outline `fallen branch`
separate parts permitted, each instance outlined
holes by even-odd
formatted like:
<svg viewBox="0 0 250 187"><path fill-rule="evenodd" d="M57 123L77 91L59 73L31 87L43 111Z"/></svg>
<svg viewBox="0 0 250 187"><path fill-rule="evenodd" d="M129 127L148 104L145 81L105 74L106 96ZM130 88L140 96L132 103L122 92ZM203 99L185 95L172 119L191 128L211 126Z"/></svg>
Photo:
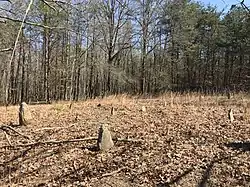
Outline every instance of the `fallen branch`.
<svg viewBox="0 0 250 187"><path fill-rule="evenodd" d="M121 168L120 168L116 170L109 173L102 174L102 175L98 177L94 177L90 179L92 180L99 180L101 178L112 176L118 173L124 169L128 168L127 167L123 167Z"/></svg>
<svg viewBox="0 0 250 187"><path fill-rule="evenodd" d="M7 52L13 50L13 48L7 48L3 49L0 49L0 52Z"/></svg>
<svg viewBox="0 0 250 187"><path fill-rule="evenodd" d="M31 138L26 135L23 134L19 132L12 127L7 125L2 125L1 127L0 125L0 129L6 132L6 129L9 129L13 131L19 135L25 138L26 139L31 140Z"/></svg>
<svg viewBox="0 0 250 187"><path fill-rule="evenodd" d="M8 135L5 131L3 131L7 140L8 143L11 147L12 145Z"/></svg>
<svg viewBox="0 0 250 187"><path fill-rule="evenodd" d="M54 144L59 144L70 143L86 141L94 140L96 141L99 139L96 137L90 137L86 138L79 139L63 140L57 140L41 141L35 142L24 144L19 144L8 146L0 147L0 148L13 147L25 147L41 145ZM113 138L114 141L131 142L141 142L144 140L129 139L117 138Z"/></svg>
<svg viewBox="0 0 250 187"><path fill-rule="evenodd" d="M81 175L80 175L76 166L76 162L74 160L73 165L73 167L74 171L80 179Z"/></svg>
<svg viewBox="0 0 250 187"><path fill-rule="evenodd" d="M89 137L87 138L79 139L63 140L59 141L55 140L45 141L41 141L25 144L19 144L11 146L4 146L7 147L24 147L35 146L39 145L54 144L72 143L77 142L86 141L93 140L97 140L97 138L95 137Z"/></svg>
<svg viewBox="0 0 250 187"><path fill-rule="evenodd" d="M116 170L109 173L106 173L101 176L102 177L106 177L111 176L118 173L122 170L126 168L127 167L123 167L121 168L120 168Z"/></svg>

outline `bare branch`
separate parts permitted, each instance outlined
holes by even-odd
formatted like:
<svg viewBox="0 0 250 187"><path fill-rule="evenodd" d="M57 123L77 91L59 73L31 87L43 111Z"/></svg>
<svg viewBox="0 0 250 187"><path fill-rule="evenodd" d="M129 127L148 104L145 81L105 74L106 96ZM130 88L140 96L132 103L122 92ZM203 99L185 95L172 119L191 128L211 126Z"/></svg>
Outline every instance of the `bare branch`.
<svg viewBox="0 0 250 187"><path fill-rule="evenodd" d="M43 3L47 5L47 6L55 11L57 11L57 9L51 5L45 0L41 0Z"/></svg>
<svg viewBox="0 0 250 187"><path fill-rule="evenodd" d="M62 140L60 141L54 140L45 141L41 141L25 144L19 144L12 146L6 146L9 147L27 147L39 145L55 144L71 143L78 142L93 140L97 140L97 137L90 137L86 138L80 139Z"/></svg>
<svg viewBox="0 0 250 187"><path fill-rule="evenodd" d="M244 4L244 0L242 0L240 4L241 4L242 7L248 11L248 13L250 13L250 9Z"/></svg>
<svg viewBox="0 0 250 187"><path fill-rule="evenodd" d="M11 147L12 145L8 135L5 131L3 131L7 140L8 143Z"/></svg>
<svg viewBox="0 0 250 187"><path fill-rule="evenodd" d="M29 25L43 28L52 29L59 29L73 31L69 29L64 27L52 27L38 23L31 22L27 21L24 21L24 23ZM14 22L18 22L20 23L23 21L16 19L0 15L0 18L9 20Z"/></svg>
<svg viewBox="0 0 250 187"><path fill-rule="evenodd" d="M4 49L0 49L0 52L7 52L13 50L13 48L8 48Z"/></svg>
<svg viewBox="0 0 250 187"><path fill-rule="evenodd" d="M88 141L93 140L97 141L98 138L96 137L89 137L85 138L79 139L61 140L57 140L41 141L35 142L24 144L20 144L9 146L0 147L0 148L13 147L27 147L40 145L57 144L73 143L78 142ZM114 141L128 142L132 142L137 143L143 142L143 140L137 139L121 138L113 138Z"/></svg>
<svg viewBox="0 0 250 187"><path fill-rule="evenodd" d="M0 10L2 10L10 13L16 15L15 13L10 10L8 10L4 8L0 7Z"/></svg>
<svg viewBox="0 0 250 187"><path fill-rule="evenodd" d="M113 175L118 173L124 169L126 169L126 167L121 167L123 168L120 168L116 170L109 173L106 173L101 176L102 177L104 177L113 176Z"/></svg>
<svg viewBox="0 0 250 187"><path fill-rule="evenodd" d="M0 2L6 1L12 4L13 3L9 0L0 0Z"/></svg>
<svg viewBox="0 0 250 187"><path fill-rule="evenodd" d="M19 135L25 138L30 140L30 136L29 138L28 136L21 133L16 130L12 127L7 125L2 125L1 127L0 125L0 129L4 131L6 131L6 129L9 129L13 131Z"/></svg>
<svg viewBox="0 0 250 187"><path fill-rule="evenodd" d="M64 7L61 5L66 5L75 9L79 11L80 11L76 6L84 3L85 2L80 3L72 4L74 3L69 3L64 1L56 0L51 0L46 2L54 2L56 4L65 11L66 11Z"/></svg>

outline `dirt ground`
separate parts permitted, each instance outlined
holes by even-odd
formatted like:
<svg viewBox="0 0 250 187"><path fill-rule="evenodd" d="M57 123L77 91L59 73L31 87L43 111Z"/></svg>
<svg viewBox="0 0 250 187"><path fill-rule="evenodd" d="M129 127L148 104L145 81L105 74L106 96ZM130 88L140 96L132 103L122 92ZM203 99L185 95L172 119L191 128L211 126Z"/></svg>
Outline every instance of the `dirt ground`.
<svg viewBox="0 0 250 187"><path fill-rule="evenodd" d="M27 126L15 126L18 122L18 106L0 107L0 124L6 126L1 126L0 133L0 186L69 186L128 187L133 186L138 187L157 186L155 187L182 186L186 187L193 186L201 187L210 186L250 186L250 127L247 104L250 100L240 95L230 99L222 96L174 95L166 95L156 98L131 98L124 95L116 97L83 101L71 104L66 102L55 103L48 105L28 105L33 117L32 123ZM90 137L97 137L98 129L101 124L108 124L114 139L120 138L127 139L132 141L122 141L114 140L115 145L109 152L102 152L95 150L96 140L90 140L74 142L67 142L67 140L83 139ZM228 109L233 109L235 119L231 124L228 118ZM115 114L111 115L112 106ZM145 107L146 111L141 111Z"/></svg>

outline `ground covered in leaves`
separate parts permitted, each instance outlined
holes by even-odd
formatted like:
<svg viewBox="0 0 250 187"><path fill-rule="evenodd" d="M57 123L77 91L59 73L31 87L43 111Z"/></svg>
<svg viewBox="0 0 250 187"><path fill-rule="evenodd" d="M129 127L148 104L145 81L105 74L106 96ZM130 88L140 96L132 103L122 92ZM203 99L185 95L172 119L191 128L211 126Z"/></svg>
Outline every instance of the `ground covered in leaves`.
<svg viewBox="0 0 250 187"><path fill-rule="evenodd" d="M154 186L158 187L177 186L195 186L199 187L208 186L250 186L250 127L247 106L248 99L242 96L229 99L222 96L216 96L176 95L172 94L156 98L131 98L123 96L84 101L71 104L66 102L43 105L29 105L33 118L32 124L25 126L14 126L18 121L18 106L0 107L0 124L11 126L13 130L3 126L0 130L0 186L90 186L107 187ZM139 141L115 141L115 146L108 152L100 152L95 150L96 140L74 142L68 142L63 140L83 139L90 137L97 137L98 129L101 124L108 124L113 137ZM233 109L235 120L230 124L227 113L229 109ZM112 106L115 111L111 116Z"/></svg>

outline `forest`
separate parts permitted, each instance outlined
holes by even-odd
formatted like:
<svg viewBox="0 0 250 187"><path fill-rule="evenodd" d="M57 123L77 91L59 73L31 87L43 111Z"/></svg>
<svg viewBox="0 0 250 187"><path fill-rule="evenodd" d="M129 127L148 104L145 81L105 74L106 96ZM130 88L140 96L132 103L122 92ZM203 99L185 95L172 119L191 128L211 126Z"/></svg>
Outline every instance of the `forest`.
<svg viewBox="0 0 250 187"><path fill-rule="evenodd" d="M224 9L192 0L0 0L0 186L52 187L113 187L205 187L209 186L232 187L236 186L249 187L250 181L250 93L250 16L249 1L237 1Z"/></svg>
<svg viewBox="0 0 250 187"><path fill-rule="evenodd" d="M250 90L250 11L243 1L233 6L228 10L219 10L216 6L202 4L201 2L186 0L94 0L87 1L81 0L26 0L20 1L16 0L6 1L0 1L0 103L5 104L15 104L23 101L28 102L66 100L79 100L126 93L131 94L154 95L170 91L196 91L208 93L222 93L228 90L234 92L242 91L246 92Z"/></svg>

